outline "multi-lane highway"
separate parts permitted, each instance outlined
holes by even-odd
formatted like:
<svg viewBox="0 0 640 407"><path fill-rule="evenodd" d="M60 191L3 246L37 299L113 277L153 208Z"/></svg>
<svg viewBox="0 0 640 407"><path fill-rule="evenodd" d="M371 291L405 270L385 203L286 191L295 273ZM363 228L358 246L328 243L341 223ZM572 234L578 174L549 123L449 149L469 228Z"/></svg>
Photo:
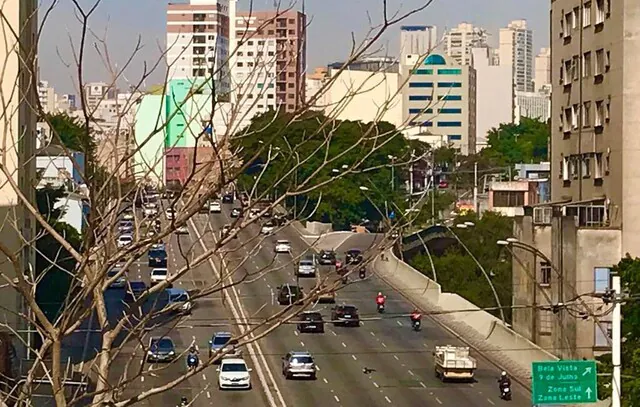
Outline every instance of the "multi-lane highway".
<svg viewBox="0 0 640 407"><path fill-rule="evenodd" d="M313 406L322 405L355 406L362 404L384 406L392 405L403 406L492 406L500 404L496 380L500 372L486 360L479 357L475 383L442 383L435 378L432 352L436 344L461 345L460 341L427 318L423 320L423 329L419 332L412 331L407 316L412 307L403 297L368 272L367 279L350 284L337 293L337 302L357 305L363 320L360 327L345 328L326 323L324 334L299 334L294 324L285 324L244 350L244 358L252 369L253 390L222 393L217 387L217 374L214 368L209 368L170 390L149 398L143 405L174 406L185 396L196 406L225 405L250 406ZM230 252L224 265L216 258L192 268L175 286L191 291L201 289L216 281L225 268L237 270L232 278L237 281L248 273L251 277L227 292L225 302L219 292L198 299L191 315L152 329L147 336L168 335L175 341L178 352L184 352L193 343L200 349L201 359L206 359L209 338L217 331L243 332L238 320L257 320L268 317L283 308L275 300L276 288L284 283L295 283L292 258L310 249L293 228L287 227L266 238L258 237L259 225L255 224L241 231L238 239L227 244L224 248ZM189 235L171 236L167 245L170 272L178 270L215 245L214 233L219 232L223 225L234 221L228 216L232 205L224 205L222 214L198 214L189 223ZM144 374L129 385L124 396L132 396L177 378L185 372L184 357L171 364L143 364L141 350L134 352L135 344L129 343L118 358L112 373L113 381L124 375L125 365L130 371L144 367ZM318 368L316 380L286 380L281 373L281 359L288 351L305 350L313 354ZM339 254L350 248L367 249L375 244L376 235L353 235L337 249ZM129 274L130 279L148 281L150 269L144 257ZM277 239L287 239L292 243L293 255L274 254L273 247ZM515 385L512 406L530 406L530 396ZM379 290L387 296L387 313L377 315L374 299ZM330 319L330 305L320 304L313 309L321 311L326 321ZM317 280L300 278L299 282L307 293ZM330 267L322 267L321 279L332 271ZM254 275L265 268L274 270L259 276Z"/></svg>

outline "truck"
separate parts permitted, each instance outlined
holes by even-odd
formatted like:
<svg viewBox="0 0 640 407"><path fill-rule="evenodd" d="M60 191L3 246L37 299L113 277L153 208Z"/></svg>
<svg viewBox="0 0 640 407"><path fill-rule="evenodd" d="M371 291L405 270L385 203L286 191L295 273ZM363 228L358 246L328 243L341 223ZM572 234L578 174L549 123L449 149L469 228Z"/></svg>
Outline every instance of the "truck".
<svg viewBox="0 0 640 407"><path fill-rule="evenodd" d="M445 345L443 346L436 346L433 353L434 359L436 377L443 381L450 380L473 381L477 364L476 359L470 356L469 347L461 346Z"/></svg>

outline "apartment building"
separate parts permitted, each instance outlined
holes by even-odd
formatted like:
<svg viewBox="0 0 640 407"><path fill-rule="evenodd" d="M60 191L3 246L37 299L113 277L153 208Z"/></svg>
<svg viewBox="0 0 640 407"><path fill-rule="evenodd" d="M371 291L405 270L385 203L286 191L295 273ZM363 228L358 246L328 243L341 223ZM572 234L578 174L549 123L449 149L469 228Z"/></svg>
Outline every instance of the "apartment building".
<svg viewBox="0 0 640 407"><path fill-rule="evenodd" d="M542 92L547 93L551 91L551 48L542 48L535 58L534 69L535 69L534 78L534 90L537 92Z"/></svg>
<svg viewBox="0 0 640 407"><path fill-rule="evenodd" d="M249 116L272 109L282 109L287 112L294 112L305 103L306 37L306 16L301 12L290 10L288 11L264 11L236 12L231 38L232 54L230 60L233 81L232 102L242 110L249 111Z"/></svg>
<svg viewBox="0 0 640 407"><path fill-rule="evenodd" d="M515 106L515 121L519 122L520 118L525 117L539 120L545 122L550 118L551 110L551 99L550 94L542 91L533 92L516 91Z"/></svg>
<svg viewBox="0 0 640 407"><path fill-rule="evenodd" d="M640 34L640 2L633 0L553 0L551 4L550 22L551 26L551 204L530 209L517 223L514 231L515 237L538 250L537 255L520 248L514 250L519 262L514 261L514 304L534 304L531 310L514 312L513 325L517 331L564 358L590 358L609 349L610 316L606 315L595 321L587 309L582 311L587 317L561 310L556 313L538 309L534 306L569 301L579 293L601 293L609 288L611 267L627 253L633 256L640 256L640 169L640 140L637 136L640 119L640 54L636 41Z"/></svg>
<svg viewBox="0 0 640 407"><path fill-rule="evenodd" d="M94 82L90 83L86 83L84 86L84 102L89 112L96 110L98 106L103 100L110 99L114 99L117 91L117 89L113 86L103 82Z"/></svg>
<svg viewBox="0 0 640 407"><path fill-rule="evenodd" d="M2 3L2 18L0 22L0 64L3 68L0 76L1 112L0 138L4 147L2 155L3 164L22 194L35 206L35 191L33 182L36 178L35 153L37 112L33 107L37 102L37 72L36 67L38 18L37 17L37 1L7 0ZM35 220L23 204L17 191L7 182L4 173L0 185L0 216L3 220L0 226L0 238L5 246L15 254L20 263L17 268L19 272L32 270L35 265L35 252L32 246L23 244L23 241L32 242L35 237ZM12 342L19 358L29 356L22 341L30 342L25 333L28 327L25 320L18 314L27 315L26 305L15 289L5 284L0 287L0 317L4 324L26 336L22 340L16 339ZM0 263L4 274L11 279L16 269L5 255L0 254Z"/></svg>
<svg viewBox="0 0 640 407"><path fill-rule="evenodd" d="M425 55L433 51L438 44L437 29L435 26L418 25L410 25L400 27L400 54L401 56L414 54Z"/></svg>
<svg viewBox="0 0 640 407"><path fill-rule="evenodd" d="M229 77L227 60L229 55L229 36L230 22L229 13L230 7L229 0L191 0L187 2L169 3L167 11L167 50L168 76L169 80L193 78L213 78L215 85L215 94L223 94L229 92Z"/></svg>
<svg viewBox="0 0 640 407"><path fill-rule="evenodd" d="M472 58L472 48L479 48L487 46L487 34L485 30L469 23L463 22L456 27L451 29L445 34L444 41L444 46L446 55L454 60L459 64L464 65L470 65Z"/></svg>
<svg viewBox="0 0 640 407"><path fill-rule="evenodd" d="M476 152L476 71L471 65L459 65L454 58L433 53L424 58L419 55L407 56L401 69L403 75L402 82L406 87L403 93L403 122L418 129L418 133L426 133L440 137L465 155Z"/></svg>
<svg viewBox="0 0 640 407"><path fill-rule="evenodd" d="M46 81L38 81L38 98L41 106L44 113L55 113L57 110L57 98L55 93L55 89Z"/></svg>
<svg viewBox="0 0 640 407"><path fill-rule="evenodd" d="M533 34L532 30L528 29L526 20L514 20L508 24L506 28L501 28L499 34L499 59L501 65L508 65L512 66L514 82L516 90L530 92L534 91L533 48Z"/></svg>

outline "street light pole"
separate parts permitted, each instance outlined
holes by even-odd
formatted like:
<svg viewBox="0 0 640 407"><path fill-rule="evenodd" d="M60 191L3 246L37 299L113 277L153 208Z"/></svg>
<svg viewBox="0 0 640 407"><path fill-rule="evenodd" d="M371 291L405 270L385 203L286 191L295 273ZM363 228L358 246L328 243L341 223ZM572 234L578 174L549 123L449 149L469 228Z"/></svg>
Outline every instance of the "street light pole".
<svg viewBox="0 0 640 407"><path fill-rule="evenodd" d="M612 276L613 311L612 316L612 358L613 370L611 387L612 389L612 407L621 407L621 305L620 299L621 297L621 283L620 276Z"/></svg>

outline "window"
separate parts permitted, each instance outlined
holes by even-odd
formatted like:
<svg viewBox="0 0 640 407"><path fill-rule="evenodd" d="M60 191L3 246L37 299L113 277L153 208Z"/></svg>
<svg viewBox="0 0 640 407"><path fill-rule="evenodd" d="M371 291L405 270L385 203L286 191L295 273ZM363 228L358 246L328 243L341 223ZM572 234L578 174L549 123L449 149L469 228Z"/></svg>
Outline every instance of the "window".
<svg viewBox="0 0 640 407"><path fill-rule="evenodd" d="M565 60L563 66L564 70L564 74L560 76L564 79L562 84L566 86L571 84L572 74L572 60Z"/></svg>
<svg viewBox="0 0 640 407"><path fill-rule="evenodd" d="M591 2L589 1L584 3L583 8L583 17L582 15L583 23L583 27L587 27L591 25Z"/></svg>
<svg viewBox="0 0 640 407"><path fill-rule="evenodd" d="M431 88L433 87L433 83L431 82L410 82L409 84L409 88Z"/></svg>
<svg viewBox="0 0 640 407"><path fill-rule="evenodd" d="M422 75L432 75L433 73L433 69L417 69L413 71L413 74Z"/></svg>
<svg viewBox="0 0 640 407"><path fill-rule="evenodd" d="M590 112L591 110L591 102L584 102L582 112L582 127L583 127L587 128L591 126Z"/></svg>
<svg viewBox="0 0 640 407"><path fill-rule="evenodd" d="M449 135L448 138L449 141L461 141L462 139L462 135Z"/></svg>
<svg viewBox="0 0 640 407"><path fill-rule="evenodd" d="M594 75L596 76L600 76L604 74L605 68L605 56L604 49L598 49L600 50L596 50L595 59Z"/></svg>
<svg viewBox="0 0 640 407"><path fill-rule="evenodd" d="M570 161L569 157L563 157L562 162L562 177L563 181L570 181Z"/></svg>
<svg viewBox="0 0 640 407"><path fill-rule="evenodd" d="M437 72L440 75L461 75L462 73L462 69L456 68L453 68L449 69L438 69Z"/></svg>
<svg viewBox="0 0 640 407"><path fill-rule="evenodd" d="M562 115L563 119L562 121L563 127L563 133L570 133L571 131L571 124L572 110L571 108L567 108L565 109L564 110L564 114Z"/></svg>
<svg viewBox="0 0 640 407"><path fill-rule="evenodd" d="M539 320L539 335L550 335L552 331L554 315L551 310L541 309L538 314Z"/></svg>
<svg viewBox="0 0 640 407"><path fill-rule="evenodd" d="M580 57L576 55L577 56L573 56L572 61L572 67L571 76L574 81L578 80L579 78L580 61Z"/></svg>
<svg viewBox="0 0 640 407"><path fill-rule="evenodd" d="M247 54L247 56L253 56L254 55L252 51L248 51Z"/></svg>
<svg viewBox="0 0 640 407"><path fill-rule="evenodd" d="M493 207L519 207L524 206L525 191L493 191Z"/></svg>
<svg viewBox="0 0 640 407"><path fill-rule="evenodd" d="M607 153L606 157L605 158L605 174L609 174L610 170L610 153Z"/></svg>
<svg viewBox="0 0 640 407"><path fill-rule="evenodd" d="M437 122L437 124L438 127L461 127L462 125L462 123L458 121L441 121Z"/></svg>
<svg viewBox="0 0 640 407"><path fill-rule="evenodd" d="M429 101L432 99L431 96L423 95L410 95L409 97L409 101Z"/></svg>
<svg viewBox="0 0 640 407"><path fill-rule="evenodd" d="M574 156L572 157L570 157L570 172L571 176L573 179L577 179L578 177L578 158Z"/></svg>
<svg viewBox="0 0 640 407"><path fill-rule="evenodd" d="M594 179L602 179L603 170L603 166L602 153L596 153L595 156L594 177Z"/></svg>
<svg viewBox="0 0 640 407"><path fill-rule="evenodd" d="M574 24L573 23L573 13L571 12L565 14L564 23L563 36L565 39L571 37L571 32Z"/></svg>
<svg viewBox="0 0 640 407"><path fill-rule="evenodd" d="M606 16L605 4L605 0L596 0L595 21L595 25L599 25L604 23Z"/></svg>
<svg viewBox="0 0 640 407"><path fill-rule="evenodd" d="M460 108L443 108L438 110L439 113L448 114L460 114L462 113L462 109Z"/></svg>
<svg viewBox="0 0 640 407"><path fill-rule="evenodd" d="M585 178L589 178L591 175L591 165L590 167L591 161L591 155L589 154L584 154L581 159L582 169L582 177Z"/></svg>
<svg viewBox="0 0 640 407"><path fill-rule="evenodd" d="M458 82L438 82L438 87L445 88L460 88L462 87L462 83Z"/></svg>
<svg viewBox="0 0 640 407"><path fill-rule="evenodd" d="M575 7L572 11L572 17L571 15L572 25L572 29L574 30L577 28L580 16L580 9L579 7Z"/></svg>
<svg viewBox="0 0 640 407"><path fill-rule="evenodd" d="M564 18L561 18L560 21L560 38L564 38L565 36L565 25Z"/></svg>
<svg viewBox="0 0 640 407"><path fill-rule="evenodd" d="M595 267L594 270L594 293L605 293L610 287L611 272L610 268L606 267Z"/></svg>
<svg viewBox="0 0 640 407"><path fill-rule="evenodd" d="M438 100L451 101L460 101L462 100L462 96L460 95L446 95L442 96L438 96Z"/></svg>
<svg viewBox="0 0 640 407"><path fill-rule="evenodd" d="M552 268L550 263L545 261L540 263L540 285L547 286L549 286L551 283L552 272Z"/></svg>
<svg viewBox="0 0 640 407"><path fill-rule="evenodd" d="M608 123L610 119L610 101L608 100L605 105L604 113L605 121Z"/></svg>
<svg viewBox="0 0 640 407"><path fill-rule="evenodd" d="M586 78L591 76L591 65L592 63L591 52L586 52L583 54L582 69L582 78Z"/></svg>
<svg viewBox="0 0 640 407"><path fill-rule="evenodd" d="M425 111L424 109L420 108L410 108L409 111L410 114L415 114L428 113L432 113L432 109L428 109Z"/></svg>
<svg viewBox="0 0 640 407"><path fill-rule="evenodd" d="M600 321L594 325L595 330L594 331L594 347L610 347L610 341L609 341L612 336L612 326L611 322L605 321Z"/></svg>
<svg viewBox="0 0 640 407"><path fill-rule="evenodd" d="M605 53L605 72L608 72L610 69L610 52L608 49Z"/></svg>
<svg viewBox="0 0 640 407"><path fill-rule="evenodd" d="M595 108L595 118L594 127L598 128L603 126L604 118L604 102L602 101L596 101Z"/></svg>

